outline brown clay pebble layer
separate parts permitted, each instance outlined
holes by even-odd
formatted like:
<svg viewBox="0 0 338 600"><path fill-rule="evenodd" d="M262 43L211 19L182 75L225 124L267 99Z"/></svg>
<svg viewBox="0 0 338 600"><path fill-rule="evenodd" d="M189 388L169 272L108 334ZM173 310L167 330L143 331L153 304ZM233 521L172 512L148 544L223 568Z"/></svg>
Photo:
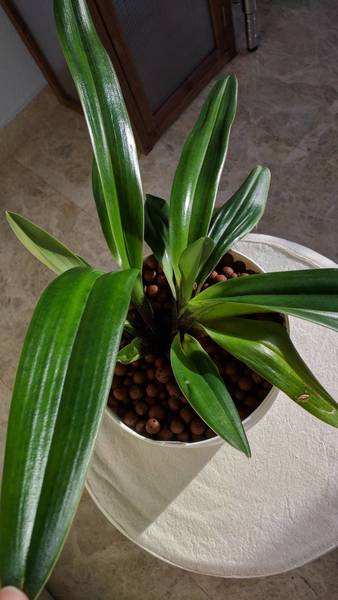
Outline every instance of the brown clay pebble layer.
<svg viewBox="0 0 338 600"><path fill-rule="evenodd" d="M108 404L127 426L133 429L142 436L163 441L194 442L212 438L216 435L200 418L182 394L175 380L168 357L160 348L156 353L149 354L128 365L117 363ZM224 351L205 335L199 335L198 340L217 366L222 377L234 400L242 420L248 417L264 399L271 388L269 383L242 363ZM173 299L165 275L153 255L144 260L143 276L144 290L161 325L161 337L165 337L167 329L169 337ZM245 262L234 259L231 253L227 253L220 262L204 284L204 289L221 281L226 281L233 278L251 275L255 272L246 268ZM277 314L261 313L249 318L272 320L283 323L283 318ZM138 317L134 306L130 305L128 319L136 325ZM121 347L129 343L131 336L125 332L121 343Z"/></svg>

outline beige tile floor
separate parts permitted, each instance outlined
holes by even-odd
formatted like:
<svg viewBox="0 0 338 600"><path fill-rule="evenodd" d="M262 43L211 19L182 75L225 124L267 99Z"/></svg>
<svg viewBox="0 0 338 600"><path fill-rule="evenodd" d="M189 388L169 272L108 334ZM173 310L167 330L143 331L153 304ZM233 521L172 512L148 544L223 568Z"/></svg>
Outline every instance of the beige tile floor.
<svg viewBox="0 0 338 600"><path fill-rule="evenodd" d="M270 167L273 175L269 206L258 230L305 244L334 259L338 259L337 161L338 157L338 4L327 0L265 0L260 2L262 42L256 54L241 53L225 70L238 74L240 89L238 116L233 131L227 165L221 182L219 199L227 198L255 164L262 163ZM65 548L48 586L49 590L57 600L150 600L159 598L169 600L251 600L255 599L284 600L312 599L327 600L338 598L338 552L333 552L310 564L287 574L256 580L225 580L192 575L164 564L136 547L110 526L85 493ZM97 266L110 267L111 260L103 242L92 198L89 181L91 152L85 125L82 118L57 103L47 88L0 135L0 208L20 212L45 227ZM0 453L2 449L11 389L22 340L37 298L51 278L51 274L26 253L9 232L2 213L0 224L1 337L0 344ZM140 159L145 190L167 198L174 170L183 140L191 127L206 94L206 89L163 137L149 155Z"/></svg>

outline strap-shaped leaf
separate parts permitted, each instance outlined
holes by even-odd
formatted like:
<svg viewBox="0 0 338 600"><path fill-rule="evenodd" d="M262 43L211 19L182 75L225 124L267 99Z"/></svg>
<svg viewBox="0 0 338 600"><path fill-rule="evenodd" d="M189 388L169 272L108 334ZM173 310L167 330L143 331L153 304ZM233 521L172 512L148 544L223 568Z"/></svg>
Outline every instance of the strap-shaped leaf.
<svg viewBox="0 0 338 600"><path fill-rule="evenodd" d="M158 261L161 265L166 276L174 297L176 297L176 292L173 280L173 275L171 263L168 250L169 224L169 210L168 203L163 199L159 197L147 194L145 205L145 240L150 247Z"/></svg>
<svg viewBox="0 0 338 600"><path fill-rule="evenodd" d="M169 232L168 233L169 221L169 207L167 202L163 199L159 197L148 194L146 195L145 210L145 241L150 247L157 260L162 264L163 259L166 255L168 257L167 249Z"/></svg>
<svg viewBox="0 0 338 600"><path fill-rule="evenodd" d="M116 358L136 271L104 274L87 269L73 269L56 278L44 292L37 306L25 340L16 379L10 413L3 476L0 512L0 580L2 585L13 585L25 590L31 600L35 598L47 579L63 545L81 495L90 458L110 387Z"/></svg>
<svg viewBox="0 0 338 600"><path fill-rule="evenodd" d="M229 75L215 84L204 105L196 123L185 143L183 149L174 179L170 203L170 222L169 227L170 251L175 274L178 275L178 263L183 250L191 243L207 235L217 193L219 182L226 156L231 126L235 116L237 100L237 80L233 75Z"/></svg>
<svg viewBox="0 0 338 600"><path fill-rule="evenodd" d="M94 156L92 170L92 187L98 214L100 218L101 226L108 246L118 265L121 267L122 263L120 254L116 247L113 235L113 230L110 225L109 216L107 210L107 206L103 192L100 178L95 158ZM140 273L135 282L133 293L133 300L143 315L149 316L149 310L148 303L145 297L144 292L141 274Z"/></svg>
<svg viewBox="0 0 338 600"><path fill-rule="evenodd" d="M240 417L229 393L220 377L217 367L196 339L185 333L182 344L178 333L171 344L171 364L178 385L195 410L200 416L216 433L233 446L250 456L250 449Z"/></svg>
<svg viewBox="0 0 338 600"><path fill-rule="evenodd" d="M282 295L275 298L262 296L231 297L231 298L215 300L207 300L200 302L199 307L195 306L193 312L195 318L206 326L210 320L219 319L265 312L281 312L307 320L327 327L338 331L338 296L323 297L319 295L299 296L284 296Z"/></svg>
<svg viewBox="0 0 338 600"><path fill-rule="evenodd" d="M102 191L96 197L99 216L108 245L118 263L126 268L131 267L141 268L142 264L144 218L143 195L136 147L131 127L118 81L110 60L96 32L85 0L54 0L56 24L60 42L67 62L78 91L89 129ZM94 179L97 177L94 165Z"/></svg>
<svg viewBox="0 0 338 600"><path fill-rule="evenodd" d="M248 277L241 277L228 280L209 287L205 290L197 297L192 300L191 305L198 300L221 298L228 298L237 296L252 295L257 295L278 296L279 294L296 295L314 294L333 295L338 293L338 268L324 268L320 269L309 269L255 274Z"/></svg>
<svg viewBox="0 0 338 600"><path fill-rule="evenodd" d="M141 357L142 339L138 337L136 337L128 344L121 349L118 353L117 357L117 361L124 364L128 364L137 360Z"/></svg>
<svg viewBox="0 0 338 600"><path fill-rule="evenodd" d="M225 253L232 247L234 243L242 238L255 227L261 218L264 212L269 189L271 176L269 169L258 166L252 170L244 182L231 198L221 207L215 210L211 223L208 235L215 243L215 247L209 258L207 259L199 276L199 280L202 284Z"/></svg>
<svg viewBox="0 0 338 600"><path fill-rule="evenodd" d="M284 327L277 323L235 318L226 320L220 320L209 323L205 330L212 339L223 348L245 363L252 369L261 375L284 392L298 404L321 420L333 426L338 428L338 405L313 375L302 359L293 345Z"/></svg>
<svg viewBox="0 0 338 600"><path fill-rule="evenodd" d="M75 254L63 244L44 230L21 215L11 212L6 212L6 217L9 224L14 233L27 250L56 274L60 274L67 270L77 267L84 267L89 264L83 259Z"/></svg>
<svg viewBox="0 0 338 600"><path fill-rule="evenodd" d="M248 277L234 279L211 286L189 302L189 308L197 319L207 324L208 320L258 312L274 311L282 312L338 330L338 269L316 269L285 272L259 274Z"/></svg>
<svg viewBox="0 0 338 600"><path fill-rule="evenodd" d="M106 202L106 198L102 186L100 176L95 158L93 156L92 171L92 189L97 211L104 236L108 247L111 253L119 267L122 267L121 255L115 243L114 232L113 225L111 221L112 217L109 210L110 204Z"/></svg>
<svg viewBox="0 0 338 600"><path fill-rule="evenodd" d="M197 279L197 275L201 265L211 253L214 247L214 241L207 237L205 237L197 240L188 246L183 252L179 261L179 268L181 277L180 282L180 295L182 304L184 304L191 298L193 290L193 286Z"/></svg>

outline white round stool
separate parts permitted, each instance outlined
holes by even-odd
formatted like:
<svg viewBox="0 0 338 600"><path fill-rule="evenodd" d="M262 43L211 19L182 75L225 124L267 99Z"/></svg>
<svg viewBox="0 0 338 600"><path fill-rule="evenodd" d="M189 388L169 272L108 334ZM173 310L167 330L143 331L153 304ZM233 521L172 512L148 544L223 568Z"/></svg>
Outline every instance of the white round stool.
<svg viewBox="0 0 338 600"><path fill-rule="evenodd" d="M94 501L110 522L131 540L160 559L187 570L208 575L245 578L276 574L299 566L334 548L338 539L338 431L322 423L298 406L280 391L277 399L267 414L248 433L252 454L250 460L223 442L209 448L189 449L155 447L132 437L115 424L107 411L104 417L87 480L87 488ZM290 317L290 334L297 349L318 378L333 396L338 400L338 335L331 330ZM267 271L336 266L332 261L300 245L269 236L251 234L235 248L257 261Z"/></svg>

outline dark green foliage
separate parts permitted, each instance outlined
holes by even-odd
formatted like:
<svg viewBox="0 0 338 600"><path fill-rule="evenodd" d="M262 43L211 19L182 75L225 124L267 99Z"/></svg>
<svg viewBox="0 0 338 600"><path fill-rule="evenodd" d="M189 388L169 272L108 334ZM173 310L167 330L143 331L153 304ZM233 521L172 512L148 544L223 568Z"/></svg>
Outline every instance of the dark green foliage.
<svg viewBox="0 0 338 600"><path fill-rule="evenodd" d="M104 274L94 269L60 242L24 217L9 213L8 220L17 237L33 255L59 275L41 297L27 334L17 374L9 421L0 510L0 585L16 585L35 598L46 581L61 550L81 495L87 468L110 387L123 328L136 337L119 353L119 359L126 363L136 360L145 347L149 348L156 333L164 334L145 300L141 276L144 237L163 268L173 294L172 328L166 341L176 379L182 392L208 426L234 447L250 457L250 449L240 417L214 363L195 338L194 331L204 331L219 345L289 395L291 399L326 423L338 427L338 406L316 379L297 353L284 327L278 323L254 320L255 313L272 311L286 313L336 329L338 325L338 269L259 274L219 283L200 293L203 282L229 248L256 225L264 211L270 180L269 169L257 166L230 200L219 208L214 207L237 104L237 80L232 74L222 79L211 90L195 126L185 143L175 176L169 205L162 199L149 195L144 199L135 143L118 81L108 56L95 31L85 0L54 0L57 27L61 45L79 93L93 146L93 192L102 229L112 256L124 272ZM125 321L131 296L138 312L137 323Z"/></svg>

